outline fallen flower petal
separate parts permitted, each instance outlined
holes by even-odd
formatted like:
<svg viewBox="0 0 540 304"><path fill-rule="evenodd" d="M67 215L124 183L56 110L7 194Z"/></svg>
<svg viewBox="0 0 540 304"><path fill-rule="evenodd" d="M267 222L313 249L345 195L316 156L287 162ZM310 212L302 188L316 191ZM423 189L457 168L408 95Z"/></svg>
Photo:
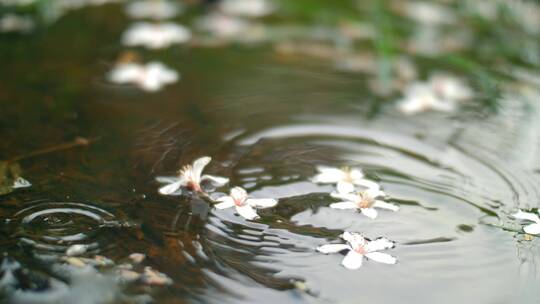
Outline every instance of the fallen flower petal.
<svg viewBox="0 0 540 304"><path fill-rule="evenodd" d="M521 211L523 210L519 210L515 213L511 215L516 219L520 219L530 221L535 223L527 225L523 228L524 232L525 232L532 235L536 235L540 234L540 218L538 214L527 212Z"/></svg>
<svg viewBox="0 0 540 304"><path fill-rule="evenodd" d="M365 179L362 170L355 168L351 168L345 167L340 169L331 167L321 166L316 166L319 173L313 177L312 181L316 183L329 184L336 184L337 186L338 193L346 194L354 191L354 187L355 185L370 189L380 189L380 186L376 183L372 181Z"/></svg>
<svg viewBox="0 0 540 304"><path fill-rule="evenodd" d="M166 48L174 44L178 44L186 42L191 38L191 32L183 26L172 23L160 23L156 24L144 22L139 22L134 24L123 34L122 39L123 44L127 46L143 46L152 49Z"/></svg>
<svg viewBox="0 0 540 304"><path fill-rule="evenodd" d="M387 203L383 201L376 199L386 194L378 189L368 189L357 193L349 193L345 194L337 192L338 193L331 193L331 196L337 198L345 200L346 201L335 203L330 204L330 207L336 209L354 209L359 210L363 214L372 219L375 219L379 213L374 208L379 208L394 211L398 211L399 207L393 204Z"/></svg>
<svg viewBox="0 0 540 304"><path fill-rule="evenodd" d="M5 32L12 32L27 33L31 31L34 27L34 23L31 17L21 16L14 14L7 14L0 17L0 33Z"/></svg>
<svg viewBox="0 0 540 304"><path fill-rule="evenodd" d="M181 187L185 187L189 190L196 192L204 193L201 184L202 180L208 180L218 186L222 186L228 182L228 178L206 175L201 176L203 170L209 162L210 164L211 158L206 156L195 160L191 165L184 166L179 172L177 177L158 176L155 180L161 183L169 183L159 189L159 193L166 195L177 195L181 193Z"/></svg>
<svg viewBox="0 0 540 304"><path fill-rule="evenodd" d="M127 63L118 63L114 69L108 74L108 78L112 83L125 84L131 83L148 92L154 92L159 90L164 86L178 81L179 77L177 72L168 68L164 65L158 62L151 62L144 65L129 62Z"/></svg>
<svg viewBox="0 0 540 304"><path fill-rule="evenodd" d="M353 270L357 269L361 267L363 262L363 255L358 253L353 250L350 250L346 255L341 264L345 267L349 269Z"/></svg>
<svg viewBox="0 0 540 304"><path fill-rule="evenodd" d="M348 269L359 269L362 265L364 256L369 259L380 263L391 264L396 264L398 259L388 254L379 252L379 251L392 248L396 245L391 241L385 238L379 238L372 241L357 233L345 231L341 236L348 244L328 244L317 247L317 251L326 254L340 252L344 250L348 250L348 252L343 260L341 264Z"/></svg>
<svg viewBox="0 0 540 304"><path fill-rule="evenodd" d="M449 112L453 111L457 108L458 104L473 98L473 91L460 79L448 74L439 72L431 76L427 82L416 82L411 84L405 89L403 98L398 103L398 109L405 114L414 114L430 110Z"/></svg>
<svg viewBox="0 0 540 304"><path fill-rule="evenodd" d="M274 206L279 202L274 199L260 199L248 198L248 194L243 188L239 187L235 187L230 190L230 195L221 197L215 201L220 202L214 206L219 209L224 209L228 208L235 207L238 214L245 218L249 220L253 220L259 218L258 214L257 214L255 209L269 208Z"/></svg>
<svg viewBox="0 0 540 304"><path fill-rule="evenodd" d="M140 19L145 18L158 19L167 19L175 17L180 11L180 7L175 3L169 1L161 0L146 0L142 1L134 1L128 4L126 8L126 12L130 17Z"/></svg>

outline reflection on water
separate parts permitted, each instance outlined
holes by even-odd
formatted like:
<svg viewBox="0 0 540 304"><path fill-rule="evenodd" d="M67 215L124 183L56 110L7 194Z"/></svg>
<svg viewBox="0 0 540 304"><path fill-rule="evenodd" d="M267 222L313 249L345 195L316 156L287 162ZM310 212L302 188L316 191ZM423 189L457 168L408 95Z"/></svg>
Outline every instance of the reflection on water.
<svg viewBox="0 0 540 304"><path fill-rule="evenodd" d="M305 1L137 1L127 4L122 1L24 1L0 0L0 61L2 65L0 163L22 167L16 173L32 182L30 187L12 187L14 176L0 173L0 185L9 181L10 193L0 196L0 244L4 255L0 269L0 301L19 303L172 303L183 302L224 303L297 303L403 302L428 303L536 303L538 238L522 233L527 224L512 217L518 209L535 213L538 207L538 112L540 51L539 24L540 8L535 1ZM318 166L361 168L366 178L381 185L386 203L400 207L396 212L380 209L375 220L351 210L332 209L334 185L314 182ZM343 231L360 232L370 238L384 237L395 242L395 247L387 252L399 259L396 265L382 265L366 259L357 271L342 267L342 254L323 255L315 249L326 244L338 244ZM161 195L157 176L174 176L180 168L205 154L213 158L203 173L230 178L227 187L206 185L210 198L181 187L181 195ZM241 187L254 199L278 199L278 204L255 210L260 218L239 216L236 208L215 208L208 199L237 194L231 187ZM56 149L49 153L33 153L76 137L99 138L80 149ZM126 30L139 20L165 20L172 25L165 30L158 26L122 37ZM32 27L17 27L11 13L32 21Z"/></svg>

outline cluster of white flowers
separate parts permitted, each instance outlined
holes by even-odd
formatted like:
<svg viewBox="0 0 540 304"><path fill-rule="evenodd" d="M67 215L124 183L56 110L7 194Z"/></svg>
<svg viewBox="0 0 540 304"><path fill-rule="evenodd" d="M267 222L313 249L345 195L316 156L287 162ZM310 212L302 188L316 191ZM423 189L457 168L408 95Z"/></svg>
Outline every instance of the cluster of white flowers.
<svg viewBox="0 0 540 304"><path fill-rule="evenodd" d="M205 156L196 160L190 165L186 165L179 171L178 176L161 176L156 178L156 181L167 184L160 188L159 192L164 195L178 195L182 194L182 187L197 193L202 194L209 198L201 183L207 180L216 186L223 186L229 182L228 178L210 175L203 175L202 171L211 161L211 157ZM245 189L238 187L233 187L228 196L223 196L211 201L218 204L214 205L218 209L235 208L239 215L249 220L255 220L259 217L255 209L267 208L275 206L278 201L274 199L265 199L249 198L248 194Z"/></svg>
<svg viewBox="0 0 540 304"><path fill-rule="evenodd" d="M336 191L329 194L333 197L343 201L330 204L330 207L336 209L343 209L358 210L364 215L374 220L378 214L376 208L384 209L392 211L398 211L399 207L393 204L387 203L381 199L387 196L381 189L380 185L373 181L366 179L364 174L360 168L342 168L342 169L320 166L316 169L320 172L312 180L317 183L323 183L336 184ZM384 238L379 238L372 241L366 238L360 233L345 231L341 236L348 244L329 244L318 247L318 251L325 254L339 252L347 249L349 252L343 260L342 265L349 269L358 269L362 264L364 257L381 263L392 264L396 263L397 259L387 254L378 252L378 251L395 247L395 243ZM357 190L356 187L361 187L361 190Z"/></svg>
<svg viewBox="0 0 540 304"><path fill-rule="evenodd" d="M164 0L137 0L139 1L129 2L126 8L126 13L131 17L135 19L150 19L154 22L136 22L123 34L122 39L123 44L130 47L142 46L150 49L158 49L170 47L171 45L185 43L191 39L191 31L187 28L181 25L170 22L159 22L159 20L163 20L175 17L182 10L178 4ZM119 62L115 67L108 75L109 81L119 84L133 84L141 89L150 92L160 91L165 85L177 82L180 78L178 73L159 62L152 62L145 64L134 62Z"/></svg>
<svg viewBox="0 0 540 304"><path fill-rule="evenodd" d="M398 206L385 202L378 198L383 198L387 195L380 189L380 185L370 180L364 178L362 170L355 168L347 168L347 167L340 169L320 166L316 168L320 173L313 178L314 183L325 183L336 184L336 192L332 192L330 195L335 198L342 200L341 202L333 203L329 207L336 209L347 209L358 210L363 214L372 219L376 218L378 213L374 208L379 208L394 211L400 210ZM362 187L361 191L355 190L356 186Z"/></svg>
<svg viewBox="0 0 540 304"><path fill-rule="evenodd" d="M195 160L192 164L186 165L179 170L177 176L157 176L155 181L166 184L158 189L159 193L163 195L181 195L185 189L201 195L211 201L216 209L226 209L234 207L238 214L248 220L257 220L259 216L256 211L258 209L274 207L279 201L271 198L251 198L245 189L237 186L230 189L229 195L225 195L214 199L206 192L203 182L207 181L218 187L223 186L229 182L228 178L203 174L203 170L211 161L211 157L205 156ZM320 172L312 180L316 183L327 183L336 184L337 191L330 194L334 197L344 201L330 204L331 209L349 209L358 210L363 214L372 219L378 217L375 208L379 208L394 211L400 210L398 206L386 202L377 198L383 198L387 195L381 190L379 185L373 181L366 179L362 171L357 168L345 168L341 169L320 166L316 169ZM350 250L342 264L349 269L356 269L360 267L364 256L375 261L388 264L395 264L398 259L378 251L395 247L394 242L381 238L371 241L358 233L345 231L342 237L348 244L330 244L321 246L316 249L324 254L346 250ZM356 187L361 187L362 191L357 191Z"/></svg>

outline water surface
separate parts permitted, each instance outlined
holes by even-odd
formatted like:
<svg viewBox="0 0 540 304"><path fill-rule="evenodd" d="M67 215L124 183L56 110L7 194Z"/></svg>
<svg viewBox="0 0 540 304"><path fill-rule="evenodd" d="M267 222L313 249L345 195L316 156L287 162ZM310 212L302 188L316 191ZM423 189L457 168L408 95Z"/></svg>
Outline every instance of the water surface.
<svg viewBox="0 0 540 304"><path fill-rule="evenodd" d="M539 33L524 16L527 5L539 9L534 1L517 1L498 7L507 19L498 22L481 1L433 1L457 21L434 26L402 7L415 1L369 1L360 4L343 0L330 5L323 1L284 1L272 15L257 20L271 33L256 43L231 43L211 47L195 42L158 51L123 47L119 38L130 23L121 3L93 6L67 12L51 22L42 21L30 34L0 34L0 131L0 158L7 160L71 141L78 136L96 140L89 144L19 159L23 175L33 185L0 197L0 243L4 254L3 281L8 269L26 269L16 273L16 290L2 287L5 301L17 303L70 303L145 302L151 298L160 303L356 303L364 300L379 303L536 303L538 239L528 240L510 214L520 208L527 210L538 208L539 88ZM214 158L206 172L231 178L230 184L244 187L255 197L279 198L277 207L260 211L261 220L247 222L229 209L218 211L197 195L159 196L156 176L174 174L180 167L205 154ZM464 77L475 93L474 99L450 113L432 111L409 116L396 109L400 90L388 89L396 74L387 68L402 57L414 64L421 80L438 70ZM317 165L361 167L369 178L380 183L399 212L381 212L375 221L358 213L330 208L332 186L311 183ZM108 268L72 269L58 260L72 244L88 244L87 258L100 254L121 265L133 251L148 255L143 264L165 273L173 281L172 285L151 287L118 283ZM344 230L363 232L370 238L386 236L398 244L390 253L398 258L396 266L367 262L358 271L342 268L340 254L322 255L314 248L337 240ZM109 82L106 76L120 55L129 49L146 61L159 60L181 73L181 80L154 94ZM190 6L174 21L194 27L196 19L214 8L201 4ZM367 38L350 38L343 34L343 25L359 21L373 31ZM367 58L368 68L342 70L341 58ZM444 38L456 42L444 45Z"/></svg>

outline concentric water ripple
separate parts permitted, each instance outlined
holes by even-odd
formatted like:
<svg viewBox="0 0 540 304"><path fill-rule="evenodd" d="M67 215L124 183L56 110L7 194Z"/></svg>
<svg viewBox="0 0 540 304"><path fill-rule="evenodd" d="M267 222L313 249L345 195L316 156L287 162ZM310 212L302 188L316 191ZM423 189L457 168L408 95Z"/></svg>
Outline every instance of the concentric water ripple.
<svg viewBox="0 0 540 304"><path fill-rule="evenodd" d="M401 134L362 126L352 127L347 123L283 126L233 138L241 153L232 168L232 184L244 187L255 197L272 197L281 199L277 207L261 211L261 223L248 222L235 215L233 210L214 210L208 219L201 242L204 252L219 265L205 272L211 282L227 293L247 295L264 286L283 291L267 293L269 301L283 301L302 294L309 299L315 295L322 300L344 302L357 298L375 298L385 302L413 301L418 298L418 285L431 291L421 298L446 304L460 299L466 302L469 296L486 302L512 298L511 288L518 288L520 283L513 235L482 223L485 216L507 221L507 214L516 207L535 197L537 189L528 179L528 173L509 169L503 162L497 163L495 157L476 154L456 144L449 145L410 135L405 129ZM397 212L380 211L377 220L371 220L358 213L330 208L332 186L310 183L317 164L336 166L348 165L362 167L368 176L382 184L391 201L402 208ZM385 236L396 241L398 245L392 252L400 261L396 267L367 262L360 272L349 271L340 266L341 255L321 255L314 250L317 245L338 241L343 230L360 231L371 237ZM380 285L399 286L399 293L380 294ZM497 273L514 273L516 280L512 283L497 279ZM468 295L461 293L469 281L477 282L477 288ZM299 280L308 287L302 291L294 288ZM503 291L495 295L490 291L504 287ZM444 295L455 292L453 297L445 300ZM215 296L208 295L206 300L215 302Z"/></svg>
<svg viewBox="0 0 540 304"><path fill-rule="evenodd" d="M64 202L39 202L23 209L14 214L9 223L14 227L14 233L19 239L22 244L33 246L35 253L47 254L52 253L62 254L70 246L76 244L86 245L89 252L98 252L100 247L104 245L100 241L100 231L105 227L123 226L113 214L101 208L86 203Z"/></svg>

